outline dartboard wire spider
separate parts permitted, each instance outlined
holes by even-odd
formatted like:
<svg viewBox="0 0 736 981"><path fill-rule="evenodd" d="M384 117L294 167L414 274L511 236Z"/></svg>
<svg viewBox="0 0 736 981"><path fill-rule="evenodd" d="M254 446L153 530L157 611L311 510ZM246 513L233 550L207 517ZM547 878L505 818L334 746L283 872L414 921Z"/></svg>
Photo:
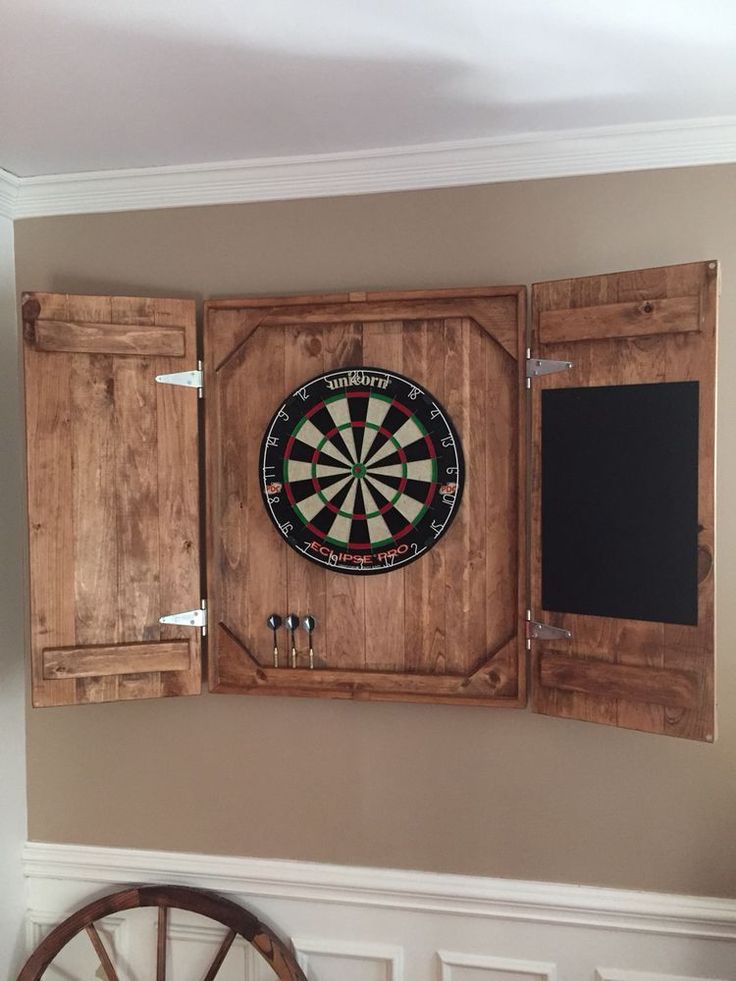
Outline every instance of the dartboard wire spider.
<svg viewBox="0 0 736 981"><path fill-rule="evenodd" d="M86 933L99 959L102 976L108 981L121 981L96 925L98 921L117 913L140 908L158 908L156 944L156 981L176 981L167 977L167 936L170 909L181 910L200 915L222 925L226 932L215 955L201 981L214 981L234 941L239 937L248 942L269 965L278 981L307 981L293 954L274 932L251 913L231 900L203 890L181 886L135 886L97 899L71 915L45 937L32 953L18 975L17 981L39 981L57 956L73 938L82 933Z"/></svg>

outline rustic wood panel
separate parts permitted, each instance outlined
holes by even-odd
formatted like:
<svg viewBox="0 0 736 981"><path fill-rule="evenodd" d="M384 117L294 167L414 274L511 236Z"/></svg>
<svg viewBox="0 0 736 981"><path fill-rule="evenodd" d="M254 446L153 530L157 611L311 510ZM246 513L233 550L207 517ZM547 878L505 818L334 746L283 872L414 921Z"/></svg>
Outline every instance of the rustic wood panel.
<svg viewBox="0 0 736 981"><path fill-rule="evenodd" d="M208 591L211 607L210 685L216 691L517 705L523 696L522 667L524 644L518 627L525 562L518 560L522 531L519 511L524 481L517 412L523 403L519 358L524 353L522 289L383 294L355 294L213 302L206 304L205 348L208 487ZM464 500L450 530L425 557L391 573L361 577L336 573L308 562L289 548L272 525L261 500L257 462L263 433L280 400L308 379L334 368L372 364L410 376L443 402L460 433L466 460ZM316 670L308 670L306 632L298 631L299 669L287 668L287 630L279 630L280 668L273 668L272 635L265 622L271 612L283 617L290 612L315 615Z"/></svg>
<svg viewBox="0 0 736 981"><path fill-rule="evenodd" d="M713 261L540 284L533 287L533 356L574 361L573 370L537 379L532 386L532 607L534 616L572 631L571 641L535 642L533 652L534 708L542 713L710 741L714 738L714 709L713 522L715 343L718 268ZM541 393L543 389L682 381L698 380L700 385L699 446L699 543L702 569L698 595L698 626L694 627L543 611L541 604L541 475L540 471ZM696 679L688 688L688 700L672 694L672 677ZM639 316L658 318L658 333L637 330ZM623 677L640 680L636 697L612 680ZM585 324L597 325L595 339L587 339ZM579 659L579 668L572 673L567 662ZM573 674L580 683L565 684Z"/></svg>
<svg viewBox="0 0 736 981"><path fill-rule="evenodd" d="M621 338L697 331L699 327L699 297L690 295L639 300L589 306L564 310L541 311L539 318L539 338L541 344L550 344L564 341L573 342L587 340Z"/></svg>
<svg viewBox="0 0 736 981"><path fill-rule="evenodd" d="M36 348L40 351L62 351L72 353L163 356L182 357L185 352L186 341L184 328L144 328L114 324L91 324L41 320L36 322L35 329Z"/></svg>
<svg viewBox="0 0 736 981"><path fill-rule="evenodd" d="M294 612L301 617L308 614L315 618L316 624L313 640L317 666L322 666L326 640L327 610L327 579L330 574L326 569L304 560L291 549L286 549L286 564L288 595L285 608L271 611L283 616L286 612ZM296 326L284 328L284 386L287 391L295 390L303 380L321 374L324 369L324 342L322 325ZM302 666L308 665L308 646L306 633L300 628L295 637L298 654L298 663ZM288 650L285 630L280 632L281 665L287 664Z"/></svg>
<svg viewBox="0 0 736 981"><path fill-rule="evenodd" d="M55 705L194 692L200 689L200 641L195 631L159 627L159 616L200 605L196 395L183 389L161 392L154 375L196 366L194 303L190 301L26 293L23 298L31 597L31 650L34 705ZM128 339L120 354L115 345L69 343L70 350L49 349L49 340L84 336ZM153 356L163 335L182 338L186 344L163 345L168 352L180 350L182 356Z"/></svg>
<svg viewBox="0 0 736 981"><path fill-rule="evenodd" d="M34 705L72 704L77 696L74 680L55 682L53 688L43 684L42 650L46 647L54 647L76 642L73 507L68 506L73 497L71 414L71 391L72 359L71 355L61 354L53 358L39 359L25 377L26 427L28 446L29 575L30 584L32 697Z"/></svg>
<svg viewBox="0 0 736 981"><path fill-rule="evenodd" d="M686 285L699 297L699 323L705 342L699 346L687 344L684 337L670 336L666 342L665 377L668 382L693 377L700 378L699 398L700 402L698 507L699 517L698 552L698 627L684 627L668 624L663 625L663 667L693 671L699 679L697 704L688 712L667 706L665 710L665 732L689 738L715 738L717 730L715 715L715 507L715 485L716 339L718 312L718 269L715 263L706 263L700 268L696 266L687 267ZM680 289L683 277L674 266L665 273L666 290Z"/></svg>
<svg viewBox="0 0 736 981"><path fill-rule="evenodd" d="M654 666L629 666L625 664L603 662L546 653L540 657L540 683L547 687L636 702L650 703L678 708L692 708L696 706L698 691L698 677L693 673L660 669Z"/></svg>
<svg viewBox="0 0 736 981"><path fill-rule="evenodd" d="M489 423L483 427L486 443L485 458L495 461L486 473L485 520L489 540L485 558L486 564L485 624L487 650L494 651L501 650L516 633L518 623L524 619L528 598L526 588L516 588L517 558L506 546L506 535L520 540L520 554L525 554L525 521L514 501L525 494L525 487L519 484L517 474L525 471L526 444L524 427L526 412L524 383L521 378L524 364L505 358L498 346L484 345L486 392L484 411ZM520 666L519 695L524 696L525 659ZM507 664L504 675L505 683L509 683L511 673ZM492 380L501 377L505 380L503 385L491 384ZM505 610L505 617L499 617L496 611Z"/></svg>
<svg viewBox="0 0 736 981"><path fill-rule="evenodd" d="M154 645L140 644L77 647L73 648L45 649L43 653L43 675L45 679L100 677L167 671L188 671L191 667L191 657L189 643L187 639Z"/></svg>
<svg viewBox="0 0 736 981"><path fill-rule="evenodd" d="M117 442L113 366L113 358L105 356L94 357L81 355L73 359L72 386L72 447L75 615L75 637L77 645L95 645L101 638L118 639L118 551L116 446ZM77 684L77 695L83 699L94 691L94 700L113 700L118 694L118 679L110 672L102 671L96 676L87 672L73 673L68 676L91 679ZM90 521L88 517L100 512L112 517L106 521ZM46 668L46 652L44 652L44 678L50 678Z"/></svg>
<svg viewBox="0 0 736 981"><path fill-rule="evenodd" d="M160 577L159 584L160 608L168 612L179 611L182 597L204 595L200 565L199 530L201 523L199 484L199 466L193 463L199 458L199 430L198 407L191 405L182 413L182 396L188 402L186 391L172 386L157 384L155 412L157 424L158 527ZM198 694L201 687L200 671L161 670L160 681L162 693L168 695ZM192 301L173 300L165 305L154 303L151 310L130 310L137 316L149 315L156 326L174 323L187 323ZM172 373L190 367L173 358L159 358L160 373ZM200 631L188 631L191 664L200 658ZM181 636L181 627L160 624L160 641L175 640ZM188 461L190 465L182 466L180 461Z"/></svg>
<svg viewBox="0 0 736 981"><path fill-rule="evenodd" d="M113 378L116 397L116 451L115 458L116 508L119 572L117 597L118 633L121 643L135 640L160 641L159 617L164 613L160 593L160 551L158 509L158 476L156 388L150 381L150 364L143 358L119 358L114 365ZM151 674L148 679L150 697L161 695L160 677ZM158 570L158 575L152 576L152 570Z"/></svg>
<svg viewBox="0 0 736 981"><path fill-rule="evenodd" d="M442 674L447 662L447 623L446 602L434 602L437 597L444 597L447 572L446 563L446 546L449 538L441 541L421 560L404 567L404 620L405 626L404 649L405 670L410 673ZM422 366L423 372L421 380L442 404L446 405L445 360L442 348L444 327L441 320L406 321L402 330L403 365L416 372L416 366Z"/></svg>
<svg viewBox="0 0 736 981"><path fill-rule="evenodd" d="M435 673L366 671L361 669L337 669L310 670L303 666L296 669L277 668L261 666L233 634L220 622L216 628L215 640L219 664L217 692L269 695L293 695L370 701L376 700L454 703L460 700L464 704L517 706L515 661L518 654L518 644L515 637L500 651L490 657L474 672L462 675Z"/></svg>

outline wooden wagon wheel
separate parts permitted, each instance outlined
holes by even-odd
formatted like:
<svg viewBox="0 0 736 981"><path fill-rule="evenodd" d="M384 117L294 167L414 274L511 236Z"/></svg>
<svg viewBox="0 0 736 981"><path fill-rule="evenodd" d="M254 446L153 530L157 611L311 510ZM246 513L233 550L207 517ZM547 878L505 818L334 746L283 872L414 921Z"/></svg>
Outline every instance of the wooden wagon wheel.
<svg viewBox="0 0 736 981"><path fill-rule="evenodd" d="M147 907L158 907L158 924L156 950L156 981L166 981L166 944L169 909L178 909L201 915L221 924L228 929L203 981L213 981L236 937L240 936L252 945L271 967L279 981L308 981L288 948L273 932L252 914L232 901L206 891L182 886L147 886L129 888L93 901L70 916L42 940L20 971L17 981L39 981L47 968L71 939L85 931L96 952L106 981L119 981L118 975L95 924L99 920L118 912Z"/></svg>

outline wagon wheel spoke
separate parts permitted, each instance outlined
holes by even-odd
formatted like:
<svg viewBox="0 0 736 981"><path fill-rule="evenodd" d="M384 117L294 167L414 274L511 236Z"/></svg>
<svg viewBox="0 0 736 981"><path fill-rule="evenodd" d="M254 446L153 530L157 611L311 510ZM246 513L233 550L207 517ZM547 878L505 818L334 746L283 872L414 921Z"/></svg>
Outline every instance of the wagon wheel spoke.
<svg viewBox="0 0 736 981"><path fill-rule="evenodd" d="M157 953L156 981L165 981L166 975L166 945L167 935L168 907L164 906L160 906L158 912Z"/></svg>
<svg viewBox="0 0 736 981"><path fill-rule="evenodd" d="M217 974L231 946L235 939L236 935L231 929L225 937L206 974L203 981L213 981Z"/></svg>
<svg viewBox="0 0 736 981"><path fill-rule="evenodd" d="M97 954L103 970L108 981L118 981L118 977L114 967L101 938L94 924L93 922L84 927Z"/></svg>
<svg viewBox="0 0 736 981"><path fill-rule="evenodd" d="M71 981L72 974L56 961L73 939L86 931L101 966L98 973L105 981L120 981L97 925L109 917L140 909L155 909L157 913L155 945L151 942L151 919L137 921L148 934L149 939L145 946L151 955L155 946L156 957L155 981L166 981L168 947L176 942L176 934L169 937L170 910L176 910L202 917L219 925L223 931L211 964L203 977L203 981L215 981L219 977L225 960L236 939L246 942L254 952L268 964L277 981L308 981L288 946L252 913L230 899L211 892L178 885L155 885L151 886L132 886L94 900L70 915L41 940L20 971L17 981L42 981L47 969L53 964L59 974Z"/></svg>

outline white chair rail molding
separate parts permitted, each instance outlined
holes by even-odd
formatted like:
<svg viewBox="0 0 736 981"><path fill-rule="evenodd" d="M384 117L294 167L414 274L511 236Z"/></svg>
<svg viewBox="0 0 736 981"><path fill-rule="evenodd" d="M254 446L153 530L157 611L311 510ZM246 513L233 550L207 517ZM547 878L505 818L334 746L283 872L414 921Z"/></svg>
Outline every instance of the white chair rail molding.
<svg viewBox="0 0 736 981"><path fill-rule="evenodd" d="M239 857L29 842L24 849L24 868L28 883L27 940L29 952L53 926L83 904L127 884L177 884L212 890L243 904L287 940L310 981L736 981L736 901L547 883ZM199 978L223 938L214 926L205 927L188 913L172 917L168 930L172 976L178 981ZM141 909L136 917L114 916L103 922L103 937L120 967L120 981L135 981L144 970L141 949L155 956L155 922ZM234 944L218 976L219 981L270 981L270 969L244 945ZM97 965L90 944L73 949L54 978L93 977Z"/></svg>

